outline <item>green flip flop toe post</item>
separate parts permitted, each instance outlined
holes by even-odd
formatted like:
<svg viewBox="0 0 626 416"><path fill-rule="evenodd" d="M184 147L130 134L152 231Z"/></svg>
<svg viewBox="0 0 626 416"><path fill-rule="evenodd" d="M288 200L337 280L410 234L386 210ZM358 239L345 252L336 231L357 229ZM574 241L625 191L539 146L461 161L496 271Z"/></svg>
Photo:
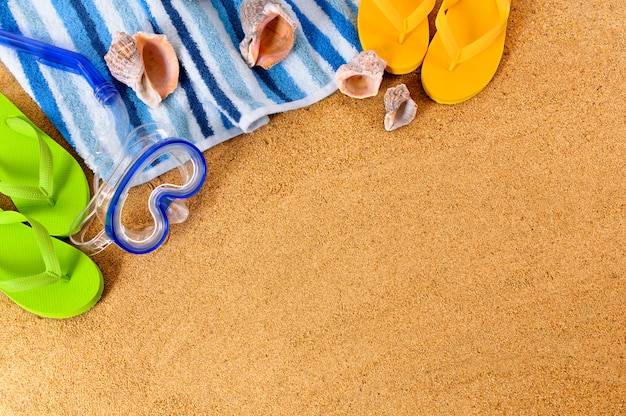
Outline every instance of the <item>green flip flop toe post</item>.
<svg viewBox="0 0 626 416"><path fill-rule="evenodd" d="M76 248L60 240L50 237L43 225L15 211L0 211L0 290L21 307L30 312L43 317L52 318L69 318L83 313L95 306L102 294L104 285L102 273L97 266L87 255ZM22 222L30 222L30 227Z"/></svg>
<svg viewBox="0 0 626 416"><path fill-rule="evenodd" d="M65 237L80 230L71 230L72 225L89 201L90 193L88 182L82 169L78 163L67 151L38 128L16 107L4 95L0 94L0 192L9 196L19 211L44 225L51 235Z"/></svg>

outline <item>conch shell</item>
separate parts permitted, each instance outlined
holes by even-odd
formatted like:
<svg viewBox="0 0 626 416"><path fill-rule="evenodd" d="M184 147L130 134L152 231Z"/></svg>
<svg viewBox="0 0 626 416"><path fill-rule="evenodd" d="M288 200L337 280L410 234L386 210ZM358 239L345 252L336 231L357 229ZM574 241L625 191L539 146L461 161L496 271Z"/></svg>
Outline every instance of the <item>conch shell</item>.
<svg viewBox="0 0 626 416"><path fill-rule="evenodd" d="M417 110L417 105L414 100L411 99L409 91L405 84L400 84L395 87L387 89L384 98L386 113L384 120L384 126L387 131L391 131L401 127L407 125L415 118Z"/></svg>
<svg viewBox="0 0 626 416"><path fill-rule="evenodd" d="M361 99L377 95L383 78L386 62L382 59L372 50L368 50L360 53L348 63L340 66L335 73L335 81L340 91L348 96Z"/></svg>
<svg viewBox="0 0 626 416"><path fill-rule="evenodd" d="M240 52L249 67L259 66L268 69L280 62L289 54L295 42L297 25L295 20L287 9L286 4L280 0L244 0L240 7L240 18L245 37L239 44Z"/></svg>
<svg viewBox="0 0 626 416"><path fill-rule="evenodd" d="M109 49L104 59L113 77L133 89L141 100L151 107L155 107L178 87L179 69L179 62L172 46L165 35L152 34L144 32L138 32L132 35L116 31Z"/></svg>

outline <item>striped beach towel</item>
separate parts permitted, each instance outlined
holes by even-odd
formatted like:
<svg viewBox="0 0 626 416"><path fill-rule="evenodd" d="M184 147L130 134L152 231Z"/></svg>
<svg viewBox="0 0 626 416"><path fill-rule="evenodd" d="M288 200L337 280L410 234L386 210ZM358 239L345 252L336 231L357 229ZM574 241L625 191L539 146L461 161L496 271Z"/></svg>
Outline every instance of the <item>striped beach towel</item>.
<svg viewBox="0 0 626 416"><path fill-rule="evenodd" d="M87 57L104 77L116 86L128 110L131 128L156 121L178 137L187 139L203 151L232 137L255 130L269 121L269 115L310 105L337 91L334 76L336 69L353 58L361 50L355 24L359 0L284 0L292 10L298 25L297 37L293 50L282 62L268 70L257 67L249 68L241 56L238 45L244 35L239 18L239 0L0 0L0 28L79 53ZM90 169L104 178L109 172L101 171L111 163L96 162L95 153L105 141L107 146L121 146L119 139L112 137L108 113L95 97L88 84L79 76L37 63L32 56L0 46L0 59L10 70L24 89L38 104ZM103 59L110 45L113 35L117 30L131 34L140 31L165 34L176 50L181 68L178 88L156 108L151 108L138 99L134 91L112 78Z"/></svg>

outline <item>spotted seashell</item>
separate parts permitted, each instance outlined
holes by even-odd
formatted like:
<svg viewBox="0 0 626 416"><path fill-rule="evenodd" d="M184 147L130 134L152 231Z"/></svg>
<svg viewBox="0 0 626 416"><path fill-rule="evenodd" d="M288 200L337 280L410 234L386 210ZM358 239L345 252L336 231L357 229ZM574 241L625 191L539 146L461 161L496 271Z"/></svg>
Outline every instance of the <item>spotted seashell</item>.
<svg viewBox="0 0 626 416"><path fill-rule="evenodd" d="M104 58L112 75L121 82L133 89L139 98L151 107L155 107L178 87L179 69L179 62L172 46L165 35L154 34L143 32L138 32L132 35L117 31L114 35L110 48Z"/></svg>
<svg viewBox="0 0 626 416"><path fill-rule="evenodd" d="M269 69L284 59L289 53L295 43L297 24L286 4L280 0L244 0L240 7L240 17L242 29L245 36L239 45L240 51L245 61L249 67L260 66L265 69Z"/></svg>
<svg viewBox="0 0 626 416"><path fill-rule="evenodd" d="M405 84L400 84L395 87L387 89L387 90L384 96L384 101L386 113L384 120L384 127L388 132L409 124L415 117L417 112L417 105L414 100L411 99L409 91Z"/></svg>
<svg viewBox="0 0 626 416"><path fill-rule="evenodd" d="M340 91L348 96L361 99L377 95L383 78L386 62L377 55L375 51L371 50L367 50L360 53L348 63L340 66L335 73L335 81Z"/></svg>

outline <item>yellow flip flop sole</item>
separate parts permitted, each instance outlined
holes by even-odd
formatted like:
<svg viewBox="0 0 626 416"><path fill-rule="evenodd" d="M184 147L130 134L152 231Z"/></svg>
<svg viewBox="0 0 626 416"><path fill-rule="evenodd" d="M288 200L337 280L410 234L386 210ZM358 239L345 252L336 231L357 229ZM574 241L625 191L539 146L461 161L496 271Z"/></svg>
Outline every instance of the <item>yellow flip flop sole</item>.
<svg viewBox="0 0 626 416"><path fill-rule="evenodd" d="M421 64L428 47L429 37L429 30L428 15L434 7L436 0L423 0L419 2L402 0L360 0L357 22L357 28L361 45L363 50L374 50L379 57L387 62L386 72L399 75L412 72Z"/></svg>
<svg viewBox="0 0 626 416"><path fill-rule="evenodd" d="M470 99L484 89L495 75L503 54L508 17L510 12L510 0L444 0L438 12L436 19L437 30L430 44L422 65L421 76L423 88L430 98L439 103L446 104L455 104Z"/></svg>

